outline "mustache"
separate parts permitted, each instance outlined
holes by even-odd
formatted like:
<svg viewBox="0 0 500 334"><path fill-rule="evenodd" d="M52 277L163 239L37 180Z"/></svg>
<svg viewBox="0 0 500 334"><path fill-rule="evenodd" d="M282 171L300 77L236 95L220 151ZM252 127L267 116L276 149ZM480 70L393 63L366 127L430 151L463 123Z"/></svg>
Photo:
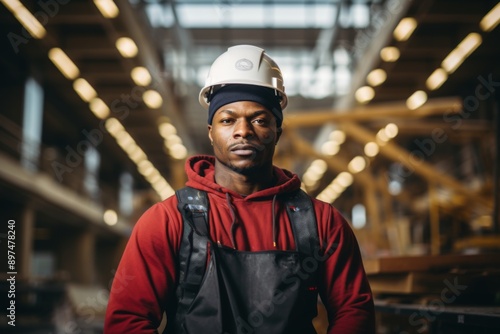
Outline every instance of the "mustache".
<svg viewBox="0 0 500 334"><path fill-rule="evenodd" d="M244 142L239 142L231 144L228 148L230 150L234 149L235 147L242 146L249 146L256 150L261 151L265 149L265 146L263 145L258 144L250 142L242 141Z"/></svg>

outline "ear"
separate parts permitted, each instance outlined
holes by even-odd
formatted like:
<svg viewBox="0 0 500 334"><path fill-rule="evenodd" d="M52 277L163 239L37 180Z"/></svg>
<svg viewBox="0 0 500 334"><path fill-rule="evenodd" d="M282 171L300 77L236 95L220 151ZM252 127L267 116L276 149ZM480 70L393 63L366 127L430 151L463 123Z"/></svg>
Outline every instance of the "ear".
<svg viewBox="0 0 500 334"><path fill-rule="evenodd" d="M213 142L212 133L211 134L212 129L212 125L208 125L208 135L210 142Z"/></svg>

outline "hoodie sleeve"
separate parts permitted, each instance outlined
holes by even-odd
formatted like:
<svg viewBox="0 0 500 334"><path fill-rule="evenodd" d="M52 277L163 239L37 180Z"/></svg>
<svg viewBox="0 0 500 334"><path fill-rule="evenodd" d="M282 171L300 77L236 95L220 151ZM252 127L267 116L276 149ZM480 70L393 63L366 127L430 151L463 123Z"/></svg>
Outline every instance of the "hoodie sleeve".
<svg viewBox="0 0 500 334"><path fill-rule="evenodd" d="M368 334L375 333L375 314L372 294L369 285L364 269L358 244L352 230L347 222L335 208L330 205L329 216L324 218L323 222L328 222L320 226L320 234L324 237L323 241L326 245L325 257L320 280L320 295L327 309L329 324L328 333L359 334Z"/></svg>
<svg viewBox="0 0 500 334"><path fill-rule="evenodd" d="M175 261L182 225L175 223L176 219L172 218L164 203L158 203L145 212L134 227L115 274L112 285L105 320L104 333L108 334L123 333L156 333L162 319L162 316L169 299L175 295L175 282L176 276Z"/></svg>

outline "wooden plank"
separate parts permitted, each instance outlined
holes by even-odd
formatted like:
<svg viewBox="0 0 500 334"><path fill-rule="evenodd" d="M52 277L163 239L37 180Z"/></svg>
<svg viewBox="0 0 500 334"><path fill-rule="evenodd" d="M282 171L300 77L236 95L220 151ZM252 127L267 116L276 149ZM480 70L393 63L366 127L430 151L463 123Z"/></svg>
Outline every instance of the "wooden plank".
<svg viewBox="0 0 500 334"><path fill-rule="evenodd" d="M412 272L411 273L401 274L390 274L369 276L369 282L373 293L396 294L439 294L450 285L457 284L468 287L474 279L478 276L478 272L464 273L459 274L450 272L442 273Z"/></svg>
<svg viewBox="0 0 500 334"><path fill-rule="evenodd" d="M489 254L481 254L469 255L455 254L437 255L415 256L387 257L375 259L365 259L364 264L365 270L368 275L395 273L403 273L419 271L441 271L453 268L498 268L500 265L500 255L491 253Z"/></svg>

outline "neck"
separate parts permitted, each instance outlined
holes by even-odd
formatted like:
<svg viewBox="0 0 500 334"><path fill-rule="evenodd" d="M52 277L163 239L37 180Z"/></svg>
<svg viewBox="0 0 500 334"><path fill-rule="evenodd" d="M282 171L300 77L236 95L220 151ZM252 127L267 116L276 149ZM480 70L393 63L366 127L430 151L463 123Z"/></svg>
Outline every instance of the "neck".
<svg viewBox="0 0 500 334"><path fill-rule="evenodd" d="M247 173L243 172L239 172L229 168L217 161L216 161L214 174L216 183L241 195L245 196L264 189L269 188L275 185L276 181L273 175L272 169L272 165L266 168L260 168Z"/></svg>

